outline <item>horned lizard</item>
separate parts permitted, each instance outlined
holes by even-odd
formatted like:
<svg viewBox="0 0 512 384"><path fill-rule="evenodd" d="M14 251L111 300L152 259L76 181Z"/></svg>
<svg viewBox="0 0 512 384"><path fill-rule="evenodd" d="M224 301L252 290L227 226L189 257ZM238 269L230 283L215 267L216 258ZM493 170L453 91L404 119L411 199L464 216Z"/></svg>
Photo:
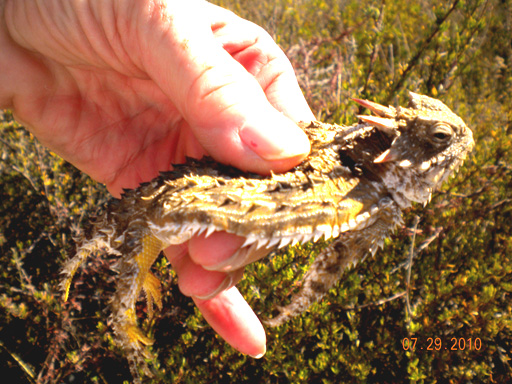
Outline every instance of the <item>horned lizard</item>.
<svg viewBox="0 0 512 384"><path fill-rule="evenodd" d="M138 380L137 365L149 373L143 359L148 356L146 346L152 342L136 325L135 303L141 291L145 291L150 312L154 303L161 308L160 282L149 270L160 251L172 244L179 244L198 234L226 231L246 238L244 246L218 270L230 271L237 269L278 248L299 242L316 241L321 238L333 240L317 257L304 277L301 289L275 318L266 321L269 326L276 326L301 313L312 303L322 297L339 278L346 267L364 259L367 254L374 254L385 238L401 220L401 211L413 202L426 203L434 190L460 165L473 146L472 131L441 101L410 92L408 107L386 107L370 101L354 99L357 103L374 112L374 116L359 116L362 123L347 127L316 122L300 123L311 142L311 153L302 163L287 173L264 176L248 173L204 159L174 166L173 170L134 190L127 191L120 200L112 200L79 242L76 255L63 268L62 288L67 299L73 275L90 254L98 251L119 255L117 287L111 302L111 319L119 345L126 350L134 376Z"/></svg>

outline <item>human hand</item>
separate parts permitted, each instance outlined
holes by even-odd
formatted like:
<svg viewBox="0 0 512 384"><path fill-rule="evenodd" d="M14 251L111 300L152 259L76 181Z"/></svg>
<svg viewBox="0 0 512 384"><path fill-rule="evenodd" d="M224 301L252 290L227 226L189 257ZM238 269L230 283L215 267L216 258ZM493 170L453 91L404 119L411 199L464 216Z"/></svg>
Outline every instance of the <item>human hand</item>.
<svg viewBox="0 0 512 384"><path fill-rule="evenodd" d="M0 46L3 53L0 58L0 106L13 109L14 114L44 144L98 181L103 182L114 196L119 196L123 188L132 188L189 157L199 158L207 154L219 161L241 169L261 173L285 171L300 162L309 150L309 141L293 121L315 119L301 94L288 59L263 30L225 10L203 1L108 0L4 0L0 1ZM262 326L234 286L241 275L241 270L230 274L208 271L201 267L228 259L244 243L240 237L219 232L206 239L198 236L187 243L167 249L166 254L179 276L180 288L184 294L191 296L209 323L228 342L242 352L255 357L265 352L265 336Z"/></svg>

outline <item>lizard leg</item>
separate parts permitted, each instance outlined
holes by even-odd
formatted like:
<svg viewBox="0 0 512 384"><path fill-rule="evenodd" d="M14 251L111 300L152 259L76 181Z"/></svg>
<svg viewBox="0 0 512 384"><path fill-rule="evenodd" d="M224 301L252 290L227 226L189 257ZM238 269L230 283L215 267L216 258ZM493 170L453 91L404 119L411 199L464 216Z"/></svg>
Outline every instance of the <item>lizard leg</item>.
<svg viewBox="0 0 512 384"><path fill-rule="evenodd" d="M95 252L105 250L109 253L119 255L121 254L110 246L109 237L112 233L107 231L103 233L98 234L90 240L83 242L78 249L76 255L66 262L61 272L63 278L60 284L60 288L63 293L63 300L67 301L69 294L69 292L73 277L80 266L86 261L89 256Z"/></svg>
<svg viewBox="0 0 512 384"><path fill-rule="evenodd" d="M308 271L304 276L302 285L299 291L293 295L290 303L284 307L279 308L279 314L271 319L267 319L264 323L272 327L278 326L303 312L312 304L322 298L339 279L346 268L363 260L368 253L374 254L382 244L385 237L401 220L399 207L389 199L381 203L379 218L367 227L360 230L343 233L318 255Z"/></svg>
<svg viewBox="0 0 512 384"><path fill-rule="evenodd" d="M80 249L75 256L71 259L67 261L62 270L61 273L64 276L60 284L60 289L63 293L63 300L67 301L69 294L71 284L74 276L79 267L84 263L91 253L92 251L88 249Z"/></svg>
<svg viewBox="0 0 512 384"><path fill-rule="evenodd" d="M152 318L154 313L154 305L156 304L159 310L162 310L162 304L161 285L159 279L150 272L149 271L143 283L143 290L144 290L147 303L147 307L148 313L149 318Z"/></svg>
<svg viewBox="0 0 512 384"><path fill-rule="evenodd" d="M162 242L152 235L147 233L141 240L142 248L135 256L121 259L117 267L119 274L118 282L114 296L111 302L113 328L117 336L118 342L127 352L127 356L132 373L137 378L137 367L142 367L146 374L150 374L144 359L152 357L145 347L152 344L153 340L146 336L137 325L135 309L135 303L142 289L148 294L148 309L151 305L151 315L153 310L152 305L154 301L160 307L161 305L161 296L158 289L160 284L155 276L150 273L150 269L164 246Z"/></svg>

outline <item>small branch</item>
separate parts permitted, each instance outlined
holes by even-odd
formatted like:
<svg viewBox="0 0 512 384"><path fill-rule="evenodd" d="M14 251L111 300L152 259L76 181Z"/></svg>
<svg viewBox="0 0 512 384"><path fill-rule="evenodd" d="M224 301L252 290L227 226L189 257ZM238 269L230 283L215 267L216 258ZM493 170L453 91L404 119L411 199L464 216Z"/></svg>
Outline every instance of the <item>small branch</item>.
<svg viewBox="0 0 512 384"><path fill-rule="evenodd" d="M25 374L25 378L31 383L36 383L35 378L35 374L33 368L27 363L22 360L16 353L12 352L6 347L2 341L0 341L0 348L1 348L18 364L20 368Z"/></svg>
<svg viewBox="0 0 512 384"><path fill-rule="evenodd" d="M378 301L360 305L356 306L347 306L341 307L345 310L357 310L372 306L379 306L402 297L406 295L407 293L405 290L394 295L384 299L378 300Z"/></svg>
<svg viewBox="0 0 512 384"><path fill-rule="evenodd" d="M361 93L362 95L366 95L366 93L374 67L379 49L381 39L379 35L382 29L384 14L385 1L382 1L381 7L379 11L380 12L379 17L376 23L377 37L376 37L372 52L371 54L369 66L365 82L363 89Z"/></svg>
<svg viewBox="0 0 512 384"><path fill-rule="evenodd" d="M425 39L416 53L412 59L410 60L401 77L392 87L391 91L388 96L384 103L385 104L389 103L397 92L403 85L403 84L408 77L410 73L417 64L419 60L436 35L438 34L441 29L441 27L451 14L456 8L460 0L455 0L450 8L444 16L436 21L436 26L430 35Z"/></svg>
<svg viewBox="0 0 512 384"><path fill-rule="evenodd" d="M406 278L406 297L405 297L407 309L408 319L409 323L412 316L412 312L410 304L410 280L411 276L412 264L415 252L414 248L418 223L419 223L419 217L415 215L413 225L413 229L412 227L413 233L409 253L407 273Z"/></svg>

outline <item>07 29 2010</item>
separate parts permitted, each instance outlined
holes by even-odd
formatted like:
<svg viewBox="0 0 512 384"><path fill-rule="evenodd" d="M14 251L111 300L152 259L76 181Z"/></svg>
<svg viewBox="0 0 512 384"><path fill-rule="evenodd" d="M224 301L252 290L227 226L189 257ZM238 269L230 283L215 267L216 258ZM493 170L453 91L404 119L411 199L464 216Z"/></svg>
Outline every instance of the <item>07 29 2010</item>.
<svg viewBox="0 0 512 384"><path fill-rule="evenodd" d="M454 351L461 350L474 350L479 351L482 347L482 342L480 338L471 338L453 337L444 339L439 337L429 337L423 340L416 337L409 337L401 339L401 342L403 349L413 351L418 349L423 350L437 351L444 350L450 350Z"/></svg>

